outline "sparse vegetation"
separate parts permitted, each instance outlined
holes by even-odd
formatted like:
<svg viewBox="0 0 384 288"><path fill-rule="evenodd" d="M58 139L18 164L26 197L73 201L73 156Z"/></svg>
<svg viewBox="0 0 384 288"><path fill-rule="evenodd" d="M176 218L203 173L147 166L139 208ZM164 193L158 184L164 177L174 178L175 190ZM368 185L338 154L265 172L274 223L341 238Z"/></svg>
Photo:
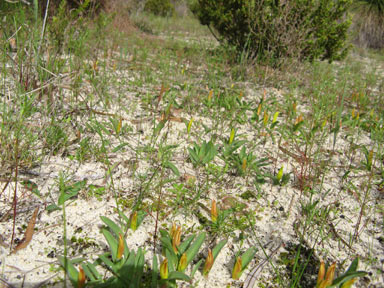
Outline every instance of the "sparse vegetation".
<svg viewBox="0 0 384 288"><path fill-rule="evenodd" d="M263 2L263 9L271 9L271 19L264 19L268 25L278 15L294 16L306 12L301 21L312 15L321 27L314 44L308 36L296 41L306 44L294 56L271 25L236 35L236 27L229 31L214 25L231 44L240 44L240 61L233 61L233 48L218 44L207 27L187 13L182 16L164 17L143 12L136 1L120 2L115 0L113 5L95 1L61 1L47 18L37 16L47 2L33 1L33 4L0 2L0 16L3 28L0 32L0 187L0 282L6 285L58 285L80 287L178 287L186 284L195 287L219 287L242 285L246 287L348 287L367 287L380 283L382 236L384 165L384 81L382 52L344 55L346 22L336 20L345 9L338 4L349 2L314 1L325 5L320 9L308 8L308 2L292 1L287 11L283 2ZM275 65L278 58L284 59L297 56L303 61L294 67ZM249 45L260 36L267 36L262 45L270 45L270 49L250 51ZM263 65L246 61L248 53L264 59ZM234 5L243 1L197 1L202 3ZM337 24L318 15L332 10ZM335 60L345 55L348 60L332 63L315 59L324 58ZM226 16L235 11L255 16L254 10L227 10ZM207 24L214 20L199 10L198 15ZM216 18L235 24L218 10ZM169 1L179 8L187 3ZM337 31L322 42L331 29ZM326 269L324 262L335 263ZM359 260L362 272L357 270Z"/></svg>

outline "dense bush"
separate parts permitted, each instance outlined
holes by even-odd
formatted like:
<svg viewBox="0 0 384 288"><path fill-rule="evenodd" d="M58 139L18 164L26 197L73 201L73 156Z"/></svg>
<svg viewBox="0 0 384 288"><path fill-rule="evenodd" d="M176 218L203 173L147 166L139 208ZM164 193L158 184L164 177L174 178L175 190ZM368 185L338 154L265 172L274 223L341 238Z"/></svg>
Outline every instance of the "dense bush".
<svg viewBox="0 0 384 288"><path fill-rule="evenodd" d="M271 64L276 65L284 58L295 58L312 60L317 58L335 60L345 57L348 46L346 41L348 28L351 23L345 18L345 13L351 0L294 0L290 1L278 0L197 0L191 8L202 24L214 27L219 34L218 39L236 47L239 52L247 52L250 57L256 57L261 60L267 61Z"/></svg>
<svg viewBox="0 0 384 288"><path fill-rule="evenodd" d="M175 11L174 5L172 4L170 0L147 0L145 4L144 9L146 11L155 14L153 15L166 16L170 16L174 15Z"/></svg>

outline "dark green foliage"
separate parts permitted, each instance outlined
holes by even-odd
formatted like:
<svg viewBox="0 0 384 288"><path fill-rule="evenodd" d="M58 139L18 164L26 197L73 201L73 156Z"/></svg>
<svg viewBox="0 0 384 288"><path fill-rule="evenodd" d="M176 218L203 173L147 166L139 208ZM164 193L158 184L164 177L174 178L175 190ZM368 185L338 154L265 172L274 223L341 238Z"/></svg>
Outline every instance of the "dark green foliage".
<svg viewBox="0 0 384 288"><path fill-rule="evenodd" d="M293 58L313 60L318 58L322 59L337 60L346 56L347 48L346 40L349 21L343 18L351 0L295 0L291 1L273 0L198 0L191 8L202 24L211 26L217 30L220 35L220 41L225 41L232 46L236 47L237 51L248 57L266 61L276 66L282 58Z"/></svg>
<svg viewBox="0 0 384 288"><path fill-rule="evenodd" d="M144 6L144 10L153 14L156 15L165 17L174 15L175 11L174 5L172 4L170 0L148 0Z"/></svg>

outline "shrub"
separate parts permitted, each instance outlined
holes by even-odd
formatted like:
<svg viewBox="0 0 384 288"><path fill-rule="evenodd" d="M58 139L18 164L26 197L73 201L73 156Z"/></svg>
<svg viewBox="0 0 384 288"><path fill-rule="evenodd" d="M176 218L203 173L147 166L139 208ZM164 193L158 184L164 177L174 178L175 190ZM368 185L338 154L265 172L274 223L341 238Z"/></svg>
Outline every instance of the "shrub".
<svg viewBox="0 0 384 288"><path fill-rule="evenodd" d="M348 46L346 43L349 21L343 18L351 0L294 0L290 1L278 0L198 0L190 8L203 25L213 26L220 35L218 39L236 47L237 51L242 53L247 52L248 57L256 57L261 60L267 60L270 64L277 65L282 58L294 58L314 60L318 58L322 59L337 60L346 56Z"/></svg>
<svg viewBox="0 0 384 288"><path fill-rule="evenodd" d="M144 6L144 10L153 14L156 15L165 17L174 15L175 11L174 5L172 4L170 0L148 0Z"/></svg>

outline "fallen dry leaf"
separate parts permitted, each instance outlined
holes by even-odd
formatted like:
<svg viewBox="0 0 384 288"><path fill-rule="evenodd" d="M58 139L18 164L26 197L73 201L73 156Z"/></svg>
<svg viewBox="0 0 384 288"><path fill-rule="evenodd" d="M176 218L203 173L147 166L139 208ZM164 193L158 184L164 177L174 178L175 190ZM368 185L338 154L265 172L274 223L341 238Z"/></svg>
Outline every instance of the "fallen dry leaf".
<svg viewBox="0 0 384 288"><path fill-rule="evenodd" d="M37 207L33 213L33 214L29 222L26 230L24 236L23 240L17 245L11 253L12 254L13 254L22 249L26 248L32 239L34 232L34 227L36 222L36 218L38 214L39 210L39 207Z"/></svg>

